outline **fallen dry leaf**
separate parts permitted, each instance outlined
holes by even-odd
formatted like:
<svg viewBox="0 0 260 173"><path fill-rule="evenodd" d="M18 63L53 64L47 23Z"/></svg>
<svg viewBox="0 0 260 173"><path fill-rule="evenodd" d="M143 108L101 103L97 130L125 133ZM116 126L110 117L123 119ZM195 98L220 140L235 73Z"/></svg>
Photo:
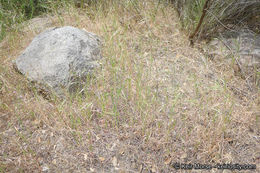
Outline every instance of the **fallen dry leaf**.
<svg viewBox="0 0 260 173"><path fill-rule="evenodd" d="M164 164L168 165L169 164L171 163L171 158L170 157L166 159L165 158Z"/></svg>
<svg viewBox="0 0 260 173"><path fill-rule="evenodd" d="M101 162L105 161L105 158L103 157L99 157L99 159Z"/></svg>

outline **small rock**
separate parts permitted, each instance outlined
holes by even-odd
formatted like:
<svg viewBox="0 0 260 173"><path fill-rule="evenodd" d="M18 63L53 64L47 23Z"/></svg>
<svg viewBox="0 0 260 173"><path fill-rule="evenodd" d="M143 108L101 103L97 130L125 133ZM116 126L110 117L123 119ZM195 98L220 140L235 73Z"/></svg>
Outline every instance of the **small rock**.
<svg viewBox="0 0 260 173"><path fill-rule="evenodd" d="M52 18L49 16L45 16L47 17L36 17L29 20L25 22L24 21L25 27L25 32L31 31L38 32L42 31L49 27L53 24Z"/></svg>
<svg viewBox="0 0 260 173"><path fill-rule="evenodd" d="M117 158L115 157L113 157L112 162L113 166L116 167L117 165Z"/></svg>
<svg viewBox="0 0 260 173"><path fill-rule="evenodd" d="M42 168L42 172L48 172L49 171L49 167L46 165L45 164Z"/></svg>

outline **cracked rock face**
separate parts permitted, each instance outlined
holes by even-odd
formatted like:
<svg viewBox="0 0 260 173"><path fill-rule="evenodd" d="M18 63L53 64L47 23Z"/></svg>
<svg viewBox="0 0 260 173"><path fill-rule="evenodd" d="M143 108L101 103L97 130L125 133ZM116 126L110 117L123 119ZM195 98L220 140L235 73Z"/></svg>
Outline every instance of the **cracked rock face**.
<svg viewBox="0 0 260 173"><path fill-rule="evenodd" d="M48 29L37 36L33 40L21 55L16 59L15 64L17 70L26 76L31 81L44 86L55 91L59 95L66 91L72 92L84 85L87 77L92 73L95 68L99 67L99 61L101 58L101 51L100 49L101 45L99 37L97 35L69 26L58 28L52 28Z"/></svg>

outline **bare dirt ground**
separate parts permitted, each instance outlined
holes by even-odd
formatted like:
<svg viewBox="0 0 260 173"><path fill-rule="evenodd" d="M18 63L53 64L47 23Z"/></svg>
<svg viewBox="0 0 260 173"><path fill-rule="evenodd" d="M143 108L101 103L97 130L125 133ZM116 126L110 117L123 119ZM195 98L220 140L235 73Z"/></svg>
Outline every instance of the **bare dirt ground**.
<svg viewBox="0 0 260 173"><path fill-rule="evenodd" d="M46 99L22 76L13 70L11 61L17 57L30 42L44 27L33 29L24 28L10 36L1 44L0 51L1 60L0 69L0 172L187 172L183 170L177 170L172 167L175 162L185 163L218 164L228 163L253 164L257 166L256 170L246 170L240 172L260 172L260 125L259 121L260 109L260 93L256 86L247 82L234 72L231 64L226 64L222 61L208 58L197 49L189 46L188 37L182 32L176 15L171 7L162 5L157 7L157 12L151 11L157 4L149 3L142 6L143 10L137 13L134 7L130 6L126 8L119 9L111 7L107 12L97 11L93 13L73 9L59 16L48 17L44 26L59 26L70 25L88 30L101 36L104 42L103 55L103 68L99 70L96 77L90 81L86 89L86 95L70 97L65 101L54 98ZM229 170L210 169L212 170L193 170L193 172L233 172Z"/></svg>

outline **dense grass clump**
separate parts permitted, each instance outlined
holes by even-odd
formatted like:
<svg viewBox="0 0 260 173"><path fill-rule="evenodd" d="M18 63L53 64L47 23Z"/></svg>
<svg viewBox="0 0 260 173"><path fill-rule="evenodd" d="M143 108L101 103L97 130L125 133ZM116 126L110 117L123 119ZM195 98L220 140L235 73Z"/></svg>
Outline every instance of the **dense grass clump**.
<svg viewBox="0 0 260 173"><path fill-rule="evenodd" d="M19 24L27 20L44 13L54 11L58 9L59 9L59 7L63 6L69 2L72 2L72 0L0 0L0 40L2 40L6 34L8 32L13 31L17 29L17 25L15 24Z"/></svg>
<svg viewBox="0 0 260 173"><path fill-rule="evenodd" d="M50 0L1 0L0 3L0 25L1 29L0 38L1 39L5 36L6 32L11 30L13 24L20 23L31 18L40 14L47 11L48 7L51 2Z"/></svg>
<svg viewBox="0 0 260 173"><path fill-rule="evenodd" d="M17 24L19 24L25 21L46 13L52 13L59 14L62 12L58 11L64 8L64 7L68 7L70 6L80 8L86 8L87 6L91 6L97 9L101 7L102 7L104 12L108 4L113 4L120 3L120 1L116 0L0 0L0 40L2 40L8 32L18 31L16 30L19 28Z"/></svg>
<svg viewBox="0 0 260 173"><path fill-rule="evenodd" d="M218 31L222 31L223 29L228 30L232 30L238 28L244 27L248 27L256 32L259 32L260 27L259 23L260 19L260 0L208 0L208 5L206 9L205 8L206 15L203 21L198 33L200 37L209 37L213 35ZM172 0L181 18L183 27L190 31L194 31L197 26L198 25L203 12L203 7L207 0Z"/></svg>
<svg viewBox="0 0 260 173"><path fill-rule="evenodd" d="M248 26L256 32L260 31L260 0L208 0L209 4L206 10L206 15L201 26L200 25L198 35L201 37L209 37L221 29L232 29L243 26ZM70 5L80 7L92 6L98 9L102 6L105 13L108 4L118 4L123 3L117 0L43 0L0 0L0 39L1 41L7 32L15 30L18 27L13 24L17 24L47 12L56 12L66 5ZM171 0L179 13L183 27L192 33L196 30L202 15L204 5L207 0ZM132 0L131 3L135 4L137 0ZM163 1L158 0L158 4Z"/></svg>

